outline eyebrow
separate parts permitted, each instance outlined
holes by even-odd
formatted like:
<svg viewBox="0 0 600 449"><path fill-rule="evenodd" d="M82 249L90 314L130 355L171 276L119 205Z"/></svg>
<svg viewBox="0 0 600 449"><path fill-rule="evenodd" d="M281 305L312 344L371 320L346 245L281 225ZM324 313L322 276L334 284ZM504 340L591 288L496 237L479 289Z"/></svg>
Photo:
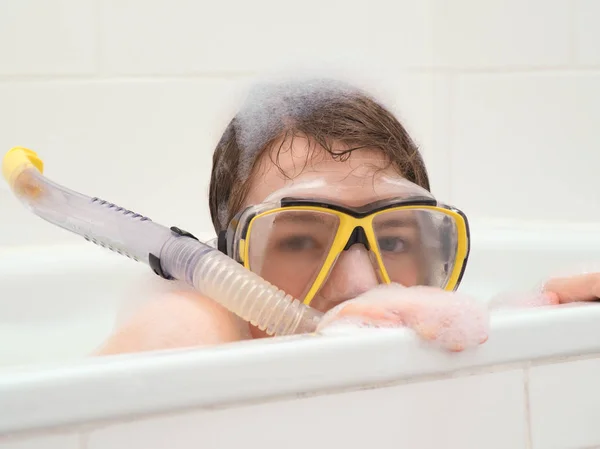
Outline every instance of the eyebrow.
<svg viewBox="0 0 600 449"><path fill-rule="evenodd" d="M381 230L391 228L415 228L419 225L413 217L405 219L394 218L378 223L374 226L377 230Z"/></svg>
<svg viewBox="0 0 600 449"><path fill-rule="evenodd" d="M327 225L328 224L334 224L325 220L320 214L308 213L285 213L275 217L274 223L288 222L297 223L315 223Z"/></svg>
<svg viewBox="0 0 600 449"><path fill-rule="evenodd" d="M316 213L287 213L277 214L272 224L281 223L296 223L300 224L305 223L310 223L330 226L336 223L332 220L325 220L322 214ZM414 216L409 216L405 218L391 218L374 224L374 228L377 230L383 230L393 228L417 228L419 225Z"/></svg>

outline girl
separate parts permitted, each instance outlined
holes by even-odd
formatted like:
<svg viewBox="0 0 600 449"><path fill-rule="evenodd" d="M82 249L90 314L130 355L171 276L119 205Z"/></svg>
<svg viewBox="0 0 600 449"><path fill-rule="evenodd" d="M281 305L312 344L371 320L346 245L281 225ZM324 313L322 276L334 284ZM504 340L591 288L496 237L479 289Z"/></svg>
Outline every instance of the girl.
<svg viewBox="0 0 600 449"><path fill-rule="evenodd" d="M320 325L319 332L341 323L363 326L408 326L424 339L436 341L449 350L457 351L486 342L488 333L488 307L455 292L466 266L469 248L468 220L460 210L437 202L431 193L427 171L418 149L400 122L385 108L363 91L341 83L324 80L258 85L225 130L214 152L209 199L212 219L221 250L283 290L326 313ZM210 299L183 288L148 303L107 341L98 353L109 354L208 345L266 336L263 332L242 321ZM600 274L550 280L543 293L529 297L527 306L558 304L562 302L596 299L600 294Z"/></svg>

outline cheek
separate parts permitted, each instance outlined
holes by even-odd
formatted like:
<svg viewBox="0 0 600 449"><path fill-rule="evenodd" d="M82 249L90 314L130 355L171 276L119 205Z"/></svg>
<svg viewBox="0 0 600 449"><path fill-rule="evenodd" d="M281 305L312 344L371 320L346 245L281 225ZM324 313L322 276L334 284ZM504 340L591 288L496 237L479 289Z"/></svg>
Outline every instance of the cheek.
<svg viewBox="0 0 600 449"><path fill-rule="evenodd" d="M419 265L414 261L412 261L406 265L404 269L399 273L398 279L398 283L407 287L415 286L424 282L422 270L419 269Z"/></svg>
<svg viewBox="0 0 600 449"><path fill-rule="evenodd" d="M281 289L295 298L299 299L303 299L302 297L306 292L312 277L312 274L316 268L314 265L306 266L302 263L290 264L280 260L276 257L270 257L268 261L264 264L262 269L259 275L272 284Z"/></svg>
<svg viewBox="0 0 600 449"><path fill-rule="evenodd" d="M412 255L403 255L405 256L390 258L384 258L384 264L391 282L394 283L400 284L407 287L415 286L424 283L426 279L424 262L418 256Z"/></svg>

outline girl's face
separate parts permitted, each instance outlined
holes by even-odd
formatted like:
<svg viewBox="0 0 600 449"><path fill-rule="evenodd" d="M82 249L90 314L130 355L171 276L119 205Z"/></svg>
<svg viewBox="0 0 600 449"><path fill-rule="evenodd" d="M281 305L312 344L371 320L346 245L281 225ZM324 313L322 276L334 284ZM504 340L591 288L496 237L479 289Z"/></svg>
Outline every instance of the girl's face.
<svg viewBox="0 0 600 449"><path fill-rule="evenodd" d="M286 188L293 192L291 196L302 196L302 188L294 191L295 187L313 179L318 178L322 187L315 191L314 186L308 194L329 199L350 207L362 206L380 199L373 187L374 177L381 176L398 179L403 179L387 162L380 150L365 148L352 152L348 158L342 161L332 159L331 155L321 148L317 148L305 138L295 137L291 145L286 144L277 156L277 167L268 153L264 155L254 176L243 207L261 203L274 192ZM339 256L326 281L312 301L310 306L325 312L344 301L354 298L379 284L377 273L369 252L362 244L355 244ZM298 297L305 291L306 285L299 273L303 270L312 268L301 266L304 262L302 257L294 257L294 264L277 262L280 255L276 251L268 254L270 259L261 272L261 276L293 296ZM407 257L398 263L402 264L399 276L393 281L406 286L416 285L419 281L419 259L415 257ZM343 147L334 145L333 151L342 151ZM334 188L341 182L345 185L343 189ZM402 232L409 233L417 231L408 229ZM407 235L407 239L419 237ZM280 148L277 143L273 148ZM312 234L318 232L312 229Z"/></svg>

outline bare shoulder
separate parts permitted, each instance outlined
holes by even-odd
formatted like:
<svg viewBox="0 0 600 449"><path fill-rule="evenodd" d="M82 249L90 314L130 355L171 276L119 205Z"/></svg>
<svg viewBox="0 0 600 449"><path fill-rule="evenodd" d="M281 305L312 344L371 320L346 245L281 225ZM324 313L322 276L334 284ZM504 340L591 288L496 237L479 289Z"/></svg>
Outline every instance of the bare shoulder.
<svg viewBox="0 0 600 449"><path fill-rule="evenodd" d="M166 293L146 303L113 333L95 354L103 355L213 345L250 338L249 325L212 300L192 291L181 290Z"/></svg>

